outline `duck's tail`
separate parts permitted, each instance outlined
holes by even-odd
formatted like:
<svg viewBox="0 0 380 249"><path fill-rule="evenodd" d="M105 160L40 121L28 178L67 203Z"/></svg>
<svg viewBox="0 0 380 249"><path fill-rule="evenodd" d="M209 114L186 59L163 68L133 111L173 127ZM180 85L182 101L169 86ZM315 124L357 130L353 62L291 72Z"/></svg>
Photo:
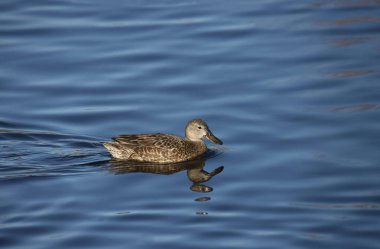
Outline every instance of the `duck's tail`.
<svg viewBox="0 0 380 249"><path fill-rule="evenodd" d="M116 142L102 142L103 146L109 151L114 158L121 159L129 159L133 151L129 150L130 149L125 148L120 144Z"/></svg>

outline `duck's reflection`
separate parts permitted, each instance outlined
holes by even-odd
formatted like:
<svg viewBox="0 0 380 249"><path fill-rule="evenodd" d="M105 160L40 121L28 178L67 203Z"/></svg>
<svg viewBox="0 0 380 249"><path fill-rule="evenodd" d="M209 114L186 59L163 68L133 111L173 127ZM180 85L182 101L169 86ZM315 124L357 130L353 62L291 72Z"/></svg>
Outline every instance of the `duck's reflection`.
<svg viewBox="0 0 380 249"><path fill-rule="evenodd" d="M131 173L138 172L159 174L163 174L168 175L180 172L186 170L189 180L193 183L190 188L192 191L206 193L213 191L214 188L201 184L208 181L218 174L222 172L224 168L223 166L218 167L210 172L204 171L205 163L206 159L199 159L195 160L186 162L170 164L157 164L136 162L117 160L110 160L109 170L114 173L119 174ZM198 201L206 201L211 199L208 197L201 197L194 200Z"/></svg>

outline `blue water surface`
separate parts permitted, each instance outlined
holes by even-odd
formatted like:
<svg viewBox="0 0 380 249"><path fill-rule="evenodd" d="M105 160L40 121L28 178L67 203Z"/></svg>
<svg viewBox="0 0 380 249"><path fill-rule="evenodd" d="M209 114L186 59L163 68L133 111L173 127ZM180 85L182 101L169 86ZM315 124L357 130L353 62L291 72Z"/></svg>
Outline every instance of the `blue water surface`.
<svg viewBox="0 0 380 249"><path fill-rule="evenodd" d="M378 1L343 0L327 1L323 0L301 1L270 0L262 1L171 0L45 1L2 0L0 7L0 247L9 249L94 248L244 248L378 248L380 243L379 223L380 211L380 114L380 5ZM120 134L165 132L184 136L184 128L188 120L199 117L206 121L216 136L224 141L223 148L207 143L214 152L205 160L194 164L163 167L129 165L114 161L100 143ZM224 165L224 170L205 183L194 183L193 174L205 174Z"/></svg>

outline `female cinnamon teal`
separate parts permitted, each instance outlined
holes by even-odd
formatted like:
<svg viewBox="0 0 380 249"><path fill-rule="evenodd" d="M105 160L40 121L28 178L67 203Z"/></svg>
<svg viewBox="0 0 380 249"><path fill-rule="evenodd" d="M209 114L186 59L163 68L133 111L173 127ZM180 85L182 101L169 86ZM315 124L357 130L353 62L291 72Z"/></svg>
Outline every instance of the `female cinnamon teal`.
<svg viewBox="0 0 380 249"><path fill-rule="evenodd" d="M206 138L216 144L223 144L221 140L214 136L205 122L200 119L194 119L187 124L185 132L186 136L185 138L173 135L160 133L154 134L121 135L113 138L113 142L102 143L112 155L114 158L121 159L145 162L166 163L172 163L186 161L199 157L207 152L207 147L202 139Z"/></svg>

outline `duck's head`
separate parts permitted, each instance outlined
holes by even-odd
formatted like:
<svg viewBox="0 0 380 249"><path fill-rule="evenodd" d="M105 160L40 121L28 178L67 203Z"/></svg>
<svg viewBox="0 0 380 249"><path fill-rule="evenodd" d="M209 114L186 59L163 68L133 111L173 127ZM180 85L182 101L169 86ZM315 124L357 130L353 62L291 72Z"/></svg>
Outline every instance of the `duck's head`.
<svg viewBox="0 0 380 249"><path fill-rule="evenodd" d="M203 120L199 119L194 119L189 122L186 127L186 138L192 141L200 141L204 138L206 138L213 142L213 143L222 145L224 143L214 135L210 130L208 126Z"/></svg>

